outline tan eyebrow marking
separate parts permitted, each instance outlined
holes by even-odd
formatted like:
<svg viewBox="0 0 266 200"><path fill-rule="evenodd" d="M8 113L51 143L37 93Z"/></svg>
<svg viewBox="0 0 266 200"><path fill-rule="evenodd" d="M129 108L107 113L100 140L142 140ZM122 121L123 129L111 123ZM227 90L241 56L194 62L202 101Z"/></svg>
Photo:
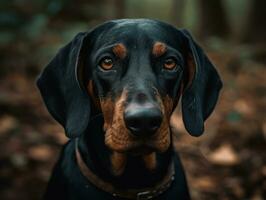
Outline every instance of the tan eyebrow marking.
<svg viewBox="0 0 266 200"><path fill-rule="evenodd" d="M116 45L112 48L112 49L115 55L119 57L121 59L125 58L126 56L127 50L125 46L121 43L120 43Z"/></svg>
<svg viewBox="0 0 266 200"><path fill-rule="evenodd" d="M165 44L161 42L155 42L155 43L152 50L152 54L157 57L158 57L162 55L166 52L167 48L166 49L166 44Z"/></svg>

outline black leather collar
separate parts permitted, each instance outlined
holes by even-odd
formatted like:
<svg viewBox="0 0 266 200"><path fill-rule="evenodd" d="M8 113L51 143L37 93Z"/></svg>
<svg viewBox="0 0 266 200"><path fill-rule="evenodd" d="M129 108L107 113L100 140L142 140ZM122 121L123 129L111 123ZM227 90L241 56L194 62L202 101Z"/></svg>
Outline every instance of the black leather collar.
<svg viewBox="0 0 266 200"><path fill-rule="evenodd" d="M140 189L130 189L122 190L116 187L111 183L103 180L90 170L83 160L79 150L78 147L78 139L76 139L75 150L76 157L78 166L81 171L81 172L88 180L89 181L98 188L110 194L115 197L119 197L129 199L145 200L152 199L158 196L166 191L171 185L174 179L175 172L174 167L174 162L172 161L169 166L167 173L163 179L158 183L151 187Z"/></svg>

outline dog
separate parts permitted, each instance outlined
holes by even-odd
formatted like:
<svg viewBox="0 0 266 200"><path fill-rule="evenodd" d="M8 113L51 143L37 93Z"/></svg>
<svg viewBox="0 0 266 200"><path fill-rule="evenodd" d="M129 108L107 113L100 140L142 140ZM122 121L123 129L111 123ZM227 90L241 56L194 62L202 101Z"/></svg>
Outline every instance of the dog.
<svg viewBox="0 0 266 200"><path fill-rule="evenodd" d="M130 199L189 200L190 196L183 168L177 153L174 152L170 125L170 118L174 113L180 97L182 97L181 104L183 121L186 129L192 136L200 136L204 130L204 122L214 110L222 84L219 74L202 49L194 40L189 32L183 29L178 29L166 23L160 21L147 19L120 19L106 22L89 31L77 34L72 41L62 48L42 72L37 81L38 88L49 112L64 128L66 134L70 139L63 149L53 171L44 195L44 199L86 200L90 199L101 200Z"/></svg>

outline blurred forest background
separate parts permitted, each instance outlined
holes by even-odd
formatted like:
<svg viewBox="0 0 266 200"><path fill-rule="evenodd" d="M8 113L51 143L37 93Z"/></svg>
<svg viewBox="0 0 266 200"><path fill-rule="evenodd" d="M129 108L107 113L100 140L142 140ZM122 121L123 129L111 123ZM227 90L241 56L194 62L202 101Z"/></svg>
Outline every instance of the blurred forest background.
<svg viewBox="0 0 266 200"><path fill-rule="evenodd" d="M159 19L190 30L207 52L211 59L216 65L223 79L224 87L216 110L207 122L205 134L199 138L194 138L188 135L184 129L181 116L172 120L175 125L175 146L182 156L189 182L192 198L198 200L229 200L240 199L261 200L266 199L266 61L266 0L261 0L112 0L0 0L0 200L27 200L40 199L52 169L62 145L67 141L62 128L53 120L45 109L35 85L36 76L62 45L67 43L76 33L86 30L108 19L123 18L152 18Z"/></svg>

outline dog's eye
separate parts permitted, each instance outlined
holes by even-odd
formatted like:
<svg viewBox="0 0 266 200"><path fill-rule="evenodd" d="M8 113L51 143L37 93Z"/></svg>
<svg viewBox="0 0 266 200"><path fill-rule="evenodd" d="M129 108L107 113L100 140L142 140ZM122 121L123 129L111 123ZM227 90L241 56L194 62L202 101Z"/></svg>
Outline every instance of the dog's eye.
<svg viewBox="0 0 266 200"><path fill-rule="evenodd" d="M177 64L175 59L173 58L167 58L164 62L164 68L168 70L173 70L176 66Z"/></svg>
<svg viewBox="0 0 266 200"><path fill-rule="evenodd" d="M100 63L99 63L101 68L105 70L110 70L113 66L113 62L112 58L108 57L103 57L105 58L101 59Z"/></svg>

